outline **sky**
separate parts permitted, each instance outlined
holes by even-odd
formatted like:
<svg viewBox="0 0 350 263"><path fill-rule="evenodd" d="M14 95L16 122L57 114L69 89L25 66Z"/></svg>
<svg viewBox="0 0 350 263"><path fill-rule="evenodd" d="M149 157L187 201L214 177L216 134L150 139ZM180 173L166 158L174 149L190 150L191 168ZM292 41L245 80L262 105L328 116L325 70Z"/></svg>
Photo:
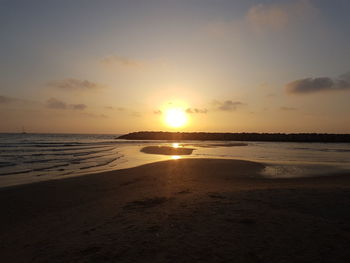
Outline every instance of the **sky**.
<svg viewBox="0 0 350 263"><path fill-rule="evenodd" d="M264 1L240 0L139 0L91 1L87 0L35 1L0 0L0 132L20 132L24 128L27 132L46 133L95 133L118 134L142 130L228 132L285 132L350 133L350 1L344 0L324 1L318 0ZM173 127L166 122L167 112L174 109L183 111L187 119L184 126Z"/></svg>

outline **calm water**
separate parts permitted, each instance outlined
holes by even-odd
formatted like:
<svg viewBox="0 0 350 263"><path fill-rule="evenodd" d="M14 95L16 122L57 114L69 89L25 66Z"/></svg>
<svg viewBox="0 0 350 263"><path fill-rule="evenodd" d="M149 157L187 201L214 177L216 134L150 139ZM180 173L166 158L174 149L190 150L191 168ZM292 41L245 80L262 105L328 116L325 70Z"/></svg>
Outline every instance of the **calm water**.
<svg viewBox="0 0 350 263"><path fill-rule="evenodd" d="M153 155L141 153L140 149L147 145L172 145L172 142L164 141L130 141L116 140L117 135L76 135L62 134L0 134L0 186L6 186L67 177L90 173L127 168L156 161L179 158L174 156ZM350 173L350 144L342 143L287 143L265 142L247 142L247 146L226 147L233 142L179 142L181 147L191 147L196 149L191 156L184 156L180 158L233 158L262 162L268 165L264 173L269 177L289 177L310 176L328 174Z"/></svg>

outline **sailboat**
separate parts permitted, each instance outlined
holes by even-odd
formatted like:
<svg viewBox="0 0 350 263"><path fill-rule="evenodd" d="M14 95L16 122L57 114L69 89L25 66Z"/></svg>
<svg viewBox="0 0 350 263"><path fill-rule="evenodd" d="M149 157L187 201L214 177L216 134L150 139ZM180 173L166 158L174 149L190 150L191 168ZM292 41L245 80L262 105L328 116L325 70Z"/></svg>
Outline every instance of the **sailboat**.
<svg viewBox="0 0 350 263"><path fill-rule="evenodd" d="M22 130L21 134L27 134L27 133L22 125Z"/></svg>

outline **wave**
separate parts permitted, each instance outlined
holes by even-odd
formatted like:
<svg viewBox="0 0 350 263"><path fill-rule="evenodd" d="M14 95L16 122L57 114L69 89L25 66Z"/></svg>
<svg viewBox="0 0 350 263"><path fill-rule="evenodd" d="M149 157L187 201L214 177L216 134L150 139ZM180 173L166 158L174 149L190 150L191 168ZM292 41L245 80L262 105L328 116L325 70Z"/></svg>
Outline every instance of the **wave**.
<svg viewBox="0 0 350 263"><path fill-rule="evenodd" d="M107 154L94 156L96 155L83 158L75 158L73 159L69 158L65 158L47 159L41 159L33 160L23 161L23 163L30 164L48 162L61 162L74 163L78 163L91 159L96 159L105 157L113 155L115 155L115 153L111 153ZM0 166L1 168L1 163Z"/></svg>
<svg viewBox="0 0 350 263"><path fill-rule="evenodd" d="M60 148L54 148L50 147L50 149L37 149L37 147L33 147L28 149L24 148L5 150L4 149L0 151L1 152L13 153L20 152L27 152L25 153L32 152L38 152L38 151L46 153L47 152L67 151L69 151L85 150L90 149L96 149L101 148L110 147L112 146L92 146L94 147L89 146L85 147L67 148L64 147Z"/></svg>
<svg viewBox="0 0 350 263"><path fill-rule="evenodd" d="M19 153L23 153L21 154L0 154L0 156L10 158L17 158L15 157L27 158L45 156L82 156L96 153L112 151L116 149L116 147L111 147L107 148L96 147L98 148L91 148L83 149L84 151L81 150L77 151L65 150L67 151L37 151L39 150L34 151L34 153L29 154L29 152L17 151ZM89 150L91 149L99 149L101 150L87 151L85 150Z"/></svg>
<svg viewBox="0 0 350 263"><path fill-rule="evenodd" d="M15 166L16 164L17 163L9 162L0 162L0 168L4 167Z"/></svg>
<svg viewBox="0 0 350 263"><path fill-rule="evenodd" d="M17 137L20 139L7 142L2 141L0 144L0 157L2 160L0 163L0 176L8 176L22 174L28 174L36 176L49 175L62 175L73 174L80 170L90 171L93 168L102 168L109 165L121 157L117 150L117 143L114 141L70 141L53 141L51 137L49 141L32 140L34 141L22 141L21 137Z"/></svg>
<svg viewBox="0 0 350 263"><path fill-rule="evenodd" d="M87 166L79 168L82 170L93 168L104 166L105 166L119 159L121 157L115 157L117 158L113 158L104 162L102 162L98 164Z"/></svg>

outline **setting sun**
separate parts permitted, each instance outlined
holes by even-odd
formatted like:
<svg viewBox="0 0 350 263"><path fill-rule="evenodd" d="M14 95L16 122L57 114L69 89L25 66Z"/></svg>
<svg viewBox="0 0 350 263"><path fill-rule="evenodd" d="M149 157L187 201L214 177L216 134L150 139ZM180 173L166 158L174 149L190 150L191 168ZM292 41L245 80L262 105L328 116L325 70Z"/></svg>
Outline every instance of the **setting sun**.
<svg viewBox="0 0 350 263"><path fill-rule="evenodd" d="M179 108L171 108L173 109L168 109L165 113L165 123L169 126L175 128L183 127L187 122L188 120L187 116L184 110L183 110Z"/></svg>

